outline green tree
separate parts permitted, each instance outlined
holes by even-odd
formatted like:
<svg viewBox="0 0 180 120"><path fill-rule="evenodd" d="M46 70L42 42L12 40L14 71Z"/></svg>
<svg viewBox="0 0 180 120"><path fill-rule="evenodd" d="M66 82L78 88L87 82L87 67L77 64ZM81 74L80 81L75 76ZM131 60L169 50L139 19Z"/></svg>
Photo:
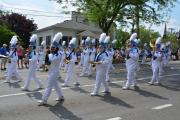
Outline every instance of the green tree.
<svg viewBox="0 0 180 120"><path fill-rule="evenodd" d="M138 34L139 36L139 30L140 20L142 20L144 22L160 23L162 20L162 12L158 13L160 11L165 11L166 14L166 11L164 10L173 6L177 0L77 0L74 2L69 2L76 6L78 6L80 12L83 12L87 19L94 22L98 23L99 26L102 30L104 32L107 34L109 34L109 30L114 22L116 21L123 22L125 21L124 18L131 17L132 20L133 18L132 26L136 25L136 31ZM62 0L56 0L57 2L61 4L62 2Z"/></svg>
<svg viewBox="0 0 180 120"><path fill-rule="evenodd" d="M143 26L140 26L140 33L141 33L139 37L141 41L140 40L140 44L141 48L144 44L144 43L148 43L149 44L152 39L155 39L161 36L160 35L159 33L154 31L155 30L147 29Z"/></svg>
<svg viewBox="0 0 180 120"><path fill-rule="evenodd" d="M125 11L124 14L128 19L132 19L132 32L136 31L139 37L140 29L140 22L150 23L155 24L159 24L165 21L166 18L171 7L172 8L174 6L177 1L178 0L144 0L144 2L142 2L142 4L137 3L128 5L123 11ZM136 30L134 30L134 25L136 28Z"/></svg>
<svg viewBox="0 0 180 120"><path fill-rule="evenodd" d="M124 31L121 29L117 29L116 32L117 41L116 48L121 48L122 46L126 46L126 43L130 36L130 34L128 32Z"/></svg>
<svg viewBox="0 0 180 120"><path fill-rule="evenodd" d="M16 33L11 31L12 30L9 30L6 26L2 25L0 25L0 45L1 47L4 43L8 45L9 45L9 43L11 39L12 36L15 35L16 35Z"/></svg>
<svg viewBox="0 0 180 120"><path fill-rule="evenodd" d="M132 4L142 4L142 1L144 0L76 0L76 1L75 5L78 6L80 12L84 13L84 14L89 21L92 21L97 23L104 33L109 34L109 30L114 22L115 22L117 18L121 18L122 17L121 10L127 6L127 5ZM58 3L60 3L63 1L61 0L57 0Z"/></svg>
<svg viewBox="0 0 180 120"><path fill-rule="evenodd" d="M10 30L16 33L20 38L21 40L22 38L22 42L23 46L27 47L29 43L29 39L31 35L31 32L37 29L37 25L35 24L33 20L27 19L26 16L16 13L11 13L3 15L2 15L0 19L4 19L3 20Z"/></svg>
<svg viewBox="0 0 180 120"><path fill-rule="evenodd" d="M178 47L178 43L179 44L175 33L167 32L165 39L164 37L162 41L165 43L169 41L171 42L171 47L174 53L175 52L176 52Z"/></svg>

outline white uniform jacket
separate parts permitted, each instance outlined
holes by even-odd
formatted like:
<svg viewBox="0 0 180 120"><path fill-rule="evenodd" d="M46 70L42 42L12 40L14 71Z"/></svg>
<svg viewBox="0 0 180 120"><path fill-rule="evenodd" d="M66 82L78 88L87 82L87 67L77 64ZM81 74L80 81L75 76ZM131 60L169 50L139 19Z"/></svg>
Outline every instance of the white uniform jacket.
<svg viewBox="0 0 180 120"><path fill-rule="evenodd" d="M126 64L127 70L130 69L136 70L138 66L139 54L138 49L136 48L132 48L128 50L130 51L126 54L128 54L126 60Z"/></svg>
<svg viewBox="0 0 180 120"><path fill-rule="evenodd" d="M60 53L54 54L50 53L52 54L49 54L49 60L51 63L49 71L50 76L51 74L55 74L59 75L59 64L61 60L62 55Z"/></svg>
<svg viewBox="0 0 180 120"><path fill-rule="evenodd" d="M101 52L96 55L95 62L102 62L102 64L96 64L96 69L107 69L108 64L109 62L108 53L104 51L102 52ZM105 74L105 73L104 72L104 74Z"/></svg>
<svg viewBox="0 0 180 120"><path fill-rule="evenodd" d="M152 69L154 69L158 67L160 67L162 58L162 53L160 51L156 51L153 53L152 60Z"/></svg>
<svg viewBox="0 0 180 120"><path fill-rule="evenodd" d="M29 70L33 70L36 69L37 65L38 56L35 50L34 50L30 52L29 55Z"/></svg>
<svg viewBox="0 0 180 120"><path fill-rule="evenodd" d="M96 48L94 47L92 48L90 48L90 61L94 61L95 60Z"/></svg>

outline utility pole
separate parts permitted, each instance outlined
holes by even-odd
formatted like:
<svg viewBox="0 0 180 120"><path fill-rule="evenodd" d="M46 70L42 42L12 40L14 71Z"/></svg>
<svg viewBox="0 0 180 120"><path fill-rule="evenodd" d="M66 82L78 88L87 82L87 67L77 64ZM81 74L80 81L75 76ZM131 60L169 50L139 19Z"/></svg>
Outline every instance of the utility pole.
<svg viewBox="0 0 180 120"><path fill-rule="evenodd" d="M169 29L171 34L172 34L175 29L173 28L167 28Z"/></svg>

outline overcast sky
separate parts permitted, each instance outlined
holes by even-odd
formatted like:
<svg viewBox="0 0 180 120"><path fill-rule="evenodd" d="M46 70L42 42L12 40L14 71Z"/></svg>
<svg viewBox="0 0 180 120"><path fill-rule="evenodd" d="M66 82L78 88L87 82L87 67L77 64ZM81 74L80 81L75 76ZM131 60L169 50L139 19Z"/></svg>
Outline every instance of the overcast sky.
<svg viewBox="0 0 180 120"><path fill-rule="evenodd" d="M66 15L62 12L64 11L59 4L58 4L52 0L53 1L47 0L0 0L0 9L5 10L7 10L24 14L30 19L32 18L38 26L39 29L42 28L49 26L62 21L70 19L70 14L68 15ZM180 30L180 12L179 14L180 8L180 2L178 2L176 6L176 7L173 8L171 13L170 16L171 16L167 24L167 28L173 28L177 31L178 30ZM163 24L159 26L152 26L152 29L161 33L162 34L164 30L164 24ZM68 9L67 7L66 9L72 11L76 9L69 5ZM65 1L64 4L67 4Z"/></svg>

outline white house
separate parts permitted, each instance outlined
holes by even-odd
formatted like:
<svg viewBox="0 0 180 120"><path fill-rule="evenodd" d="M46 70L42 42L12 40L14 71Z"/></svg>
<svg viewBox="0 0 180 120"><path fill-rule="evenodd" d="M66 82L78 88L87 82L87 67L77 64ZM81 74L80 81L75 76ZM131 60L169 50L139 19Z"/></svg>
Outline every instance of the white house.
<svg viewBox="0 0 180 120"><path fill-rule="evenodd" d="M67 20L61 23L58 23L45 28L40 29L31 33L36 34L37 34L38 37L37 46L41 46L40 45L43 40L46 40L46 46L49 46L51 43L54 35L58 32L62 32L63 36L62 41L67 41L66 44L67 45L71 39L72 37L76 37L78 42L76 43L79 45L81 40L86 38L88 36L92 37L90 38L94 38L98 39L100 34L102 33L101 29L99 27L95 27L95 25L93 24L89 25L85 23L85 19L83 19L81 15L78 14L80 13L74 12L72 14L72 18L71 20Z"/></svg>

